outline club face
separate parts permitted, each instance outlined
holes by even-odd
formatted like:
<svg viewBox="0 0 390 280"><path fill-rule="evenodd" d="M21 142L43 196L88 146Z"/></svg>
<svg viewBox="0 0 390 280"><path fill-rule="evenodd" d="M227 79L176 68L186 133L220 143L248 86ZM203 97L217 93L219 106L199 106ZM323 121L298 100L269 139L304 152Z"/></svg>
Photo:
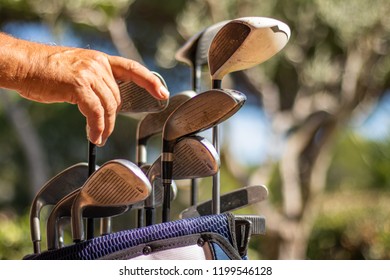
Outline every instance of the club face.
<svg viewBox="0 0 390 280"><path fill-rule="evenodd" d="M145 200L149 195L151 191L151 185L148 179L141 169L130 161L118 159L109 161L100 167L96 172L91 175L83 186L79 194L76 198L72 206L71 214L72 218L72 236L75 241L81 240L83 233L82 217L84 209L87 207L127 206Z"/></svg>
<svg viewBox="0 0 390 280"><path fill-rule="evenodd" d="M217 23L205 29L202 33L197 43L196 53L195 60L196 65L202 66L208 64L208 52L212 41L215 36L222 27L230 21L223 21L218 23Z"/></svg>
<svg viewBox="0 0 390 280"><path fill-rule="evenodd" d="M184 91L170 98L168 106L164 110L160 112L155 113L151 113L147 115L139 122L137 130L137 136L138 142L146 142L149 138L162 132L165 122L171 113L179 106L188 100L196 95L196 93L192 91Z"/></svg>
<svg viewBox="0 0 390 280"><path fill-rule="evenodd" d="M209 66L211 75L214 80L221 80L226 74L250 68L267 60L280 51L288 42L290 35L290 28L284 23L274 19L262 17L246 17L233 20L224 25L215 36L209 50Z"/></svg>
<svg viewBox="0 0 390 280"><path fill-rule="evenodd" d="M154 112L158 112L164 110L168 104L168 100L159 100L154 97L145 89L139 86L135 83L130 81L124 82L119 81L118 84L120 92L122 104L121 103L120 112L123 113L131 113ZM167 86L163 78L157 73L153 72L157 77L161 80L165 87Z"/></svg>
<svg viewBox="0 0 390 280"><path fill-rule="evenodd" d="M92 204L95 206L113 206L126 204L129 205L144 199L150 194L151 186L147 178L143 173L141 169L130 161L117 159L119 160L112 160L106 163L90 177L81 189L78 200L84 200L85 205Z"/></svg>
<svg viewBox="0 0 390 280"><path fill-rule="evenodd" d="M217 173L220 165L220 158L213 145L203 137L197 136L188 136L183 138L182 138L175 144L173 156L173 170L172 179L175 180L192 179L212 176ZM159 157L150 168L148 172L148 176L151 181L153 181L157 178L161 178L161 157Z"/></svg>
<svg viewBox="0 0 390 280"><path fill-rule="evenodd" d="M179 106L168 118L164 126L163 133L163 139L166 141L171 141L183 137L187 135L194 134L212 127L234 115L243 105L246 100L245 95L238 91L227 89L214 89L199 94Z"/></svg>
<svg viewBox="0 0 390 280"><path fill-rule="evenodd" d="M31 238L34 244L34 252L40 252L39 244L36 243L41 240L40 231L40 210L46 205L54 205L64 197L76 189L80 188L84 184L88 177L88 163L78 163L66 169L58 174L45 184L34 198L30 211L30 218Z"/></svg>
<svg viewBox="0 0 390 280"><path fill-rule="evenodd" d="M234 191L222 195L220 200L221 204L221 213L233 211L253 204L258 203L264 200L268 197L268 190L265 186L261 185L257 185L251 186L244 187ZM208 215L212 213L212 202L213 201L209 200L198 205L192 206L186 209L180 214L180 218L188 218L201 216Z"/></svg>

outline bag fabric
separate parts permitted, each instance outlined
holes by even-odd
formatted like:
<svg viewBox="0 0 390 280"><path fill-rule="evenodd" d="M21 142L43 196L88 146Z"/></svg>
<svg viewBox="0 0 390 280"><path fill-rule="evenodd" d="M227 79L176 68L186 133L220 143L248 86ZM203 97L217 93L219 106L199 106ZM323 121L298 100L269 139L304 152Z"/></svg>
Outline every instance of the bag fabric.
<svg viewBox="0 0 390 280"><path fill-rule="evenodd" d="M246 259L246 256L240 255L237 245L235 229L235 218L233 214L229 213L213 215L185 219L134 229L126 230L98 237L51 251L45 251L39 254L28 255L23 259L34 260L87 260L110 259L149 259L153 260L160 259L175 259L179 260L190 259L198 259L203 260L210 259L215 260L222 259L226 260L239 259Z"/></svg>

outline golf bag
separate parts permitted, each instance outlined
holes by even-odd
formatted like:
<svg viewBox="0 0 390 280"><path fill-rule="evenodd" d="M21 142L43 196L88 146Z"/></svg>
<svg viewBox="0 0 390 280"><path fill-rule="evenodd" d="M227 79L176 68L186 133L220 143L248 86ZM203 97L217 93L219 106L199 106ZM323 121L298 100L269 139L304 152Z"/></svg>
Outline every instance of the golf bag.
<svg viewBox="0 0 390 280"><path fill-rule="evenodd" d="M240 260L247 259L247 250L252 231L252 223L250 218L239 217L229 213L213 215L178 220L135 229L126 230L98 237L61 248L36 254L28 255L23 259L32 260L99 260L103 259L116 260L126 260L130 259L149 260ZM260 227L265 230L265 220L261 219L262 223Z"/></svg>

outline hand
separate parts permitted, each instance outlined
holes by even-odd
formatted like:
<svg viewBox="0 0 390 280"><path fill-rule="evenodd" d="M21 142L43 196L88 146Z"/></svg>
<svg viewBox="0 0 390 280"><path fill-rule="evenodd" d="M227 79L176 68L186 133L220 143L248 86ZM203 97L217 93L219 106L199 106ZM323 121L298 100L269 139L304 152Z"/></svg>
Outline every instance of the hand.
<svg viewBox="0 0 390 280"><path fill-rule="evenodd" d="M116 56L111 56L98 51L76 48L44 45L16 39L0 33L0 45L9 47L3 48L1 62L7 60L9 64L0 69L0 85L17 90L25 98L43 103L64 102L76 104L81 112L87 119L87 134L90 141L100 146L104 144L114 128L116 116L121 103L119 89L116 80L127 81L132 81L145 89L158 99L165 99L169 98L169 93L158 78L146 68L135 61Z"/></svg>

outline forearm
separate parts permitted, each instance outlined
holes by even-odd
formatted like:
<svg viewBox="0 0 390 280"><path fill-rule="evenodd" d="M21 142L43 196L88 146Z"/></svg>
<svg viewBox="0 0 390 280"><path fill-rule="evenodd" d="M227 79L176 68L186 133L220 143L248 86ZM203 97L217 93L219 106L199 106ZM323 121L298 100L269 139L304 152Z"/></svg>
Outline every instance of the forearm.
<svg viewBox="0 0 390 280"><path fill-rule="evenodd" d="M37 53L38 44L33 43L24 41L5 34L0 32L0 87L12 89L19 91L23 82L27 77L35 60L36 60L34 53Z"/></svg>

